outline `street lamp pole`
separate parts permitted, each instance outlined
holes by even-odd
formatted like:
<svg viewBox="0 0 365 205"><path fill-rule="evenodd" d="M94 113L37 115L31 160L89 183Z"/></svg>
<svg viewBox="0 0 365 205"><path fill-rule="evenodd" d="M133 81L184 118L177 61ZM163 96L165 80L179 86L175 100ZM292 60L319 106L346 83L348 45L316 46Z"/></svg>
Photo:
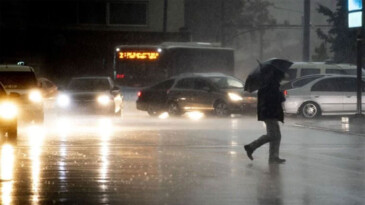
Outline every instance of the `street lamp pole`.
<svg viewBox="0 0 365 205"><path fill-rule="evenodd" d="M359 32L357 38L357 115L360 116L362 115L362 50L363 32L363 27L362 27Z"/></svg>
<svg viewBox="0 0 365 205"><path fill-rule="evenodd" d="M304 0L304 10L303 29L303 61L309 61L310 59L310 0Z"/></svg>
<svg viewBox="0 0 365 205"><path fill-rule="evenodd" d="M168 0L164 0L163 9L163 33L166 33L167 31L167 18L168 4Z"/></svg>
<svg viewBox="0 0 365 205"><path fill-rule="evenodd" d="M355 115L362 116L362 58L363 54L362 47L363 36L364 28L364 22L365 18L364 11L364 6L365 0L362 0L362 17L361 22L362 22L357 38L357 114Z"/></svg>

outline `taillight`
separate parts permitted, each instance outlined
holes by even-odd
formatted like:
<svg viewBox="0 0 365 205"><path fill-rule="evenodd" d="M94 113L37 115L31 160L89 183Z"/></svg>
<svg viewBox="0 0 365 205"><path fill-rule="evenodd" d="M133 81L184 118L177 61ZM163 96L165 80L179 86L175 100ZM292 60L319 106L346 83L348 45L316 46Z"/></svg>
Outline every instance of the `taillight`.
<svg viewBox="0 0 365 205"><path fill-rule="evenodd" d="M125 74L117 74L116 77L118 79L124 79L125 78Z"/></svg>
<svg viewBox="0 0 365 205"><path fill-rule="evenodd" d="M138 91L137 96L140 97L142 96L142 92L140 91Z"/></svg>
<svg viewBox="0 0 365 205"><path fill-rule="evenodd" d="M283 91L284 96L287 96L288 95L288 91L286 90Z"/></svg>

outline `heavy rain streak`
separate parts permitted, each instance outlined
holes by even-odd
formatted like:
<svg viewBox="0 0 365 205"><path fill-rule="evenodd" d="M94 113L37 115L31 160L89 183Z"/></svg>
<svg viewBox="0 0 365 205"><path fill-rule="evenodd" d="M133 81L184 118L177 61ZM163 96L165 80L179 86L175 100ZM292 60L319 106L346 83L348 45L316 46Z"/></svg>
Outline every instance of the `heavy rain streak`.
<svg viewBox="0 0 365 205"><path fill-rule="evenodd" d="M209 204L213 205L230 204L365 204L365 134L363 109L365 110L364 57L363 0L177 0L173 1L165 0L95 0L89 1L1 0L0 5L0 205L24 204L40 205L45 204Z"/></svg>

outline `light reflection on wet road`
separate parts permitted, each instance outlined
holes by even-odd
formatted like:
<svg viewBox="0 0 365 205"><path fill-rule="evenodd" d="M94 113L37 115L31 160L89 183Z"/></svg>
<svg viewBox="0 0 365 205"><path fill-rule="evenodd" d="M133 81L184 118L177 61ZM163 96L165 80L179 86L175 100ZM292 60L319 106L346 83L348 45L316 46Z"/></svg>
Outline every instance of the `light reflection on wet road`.
<svg viewBox="0 0 365 205"><path fill-rule="evenodd" d="M244 154L242 146L265 132L262 123L256 121L255 117L235 117L226 119L206 118L191 120L186 118L172 119L153 119L141 114L135 117L126 115L123 119L107 118L94 116L48 117L44 125L25 125L21 127L18 138L15 142L4 138L1 141L1 204L172 204L365 204L365 165L364 161L365 151L365 137L292 127L290 120L282 128L283 137L282 156L288 159L288 164L277 166L269 166L267 162L267 146L254 153L255 160L251 163Z"/></svg>

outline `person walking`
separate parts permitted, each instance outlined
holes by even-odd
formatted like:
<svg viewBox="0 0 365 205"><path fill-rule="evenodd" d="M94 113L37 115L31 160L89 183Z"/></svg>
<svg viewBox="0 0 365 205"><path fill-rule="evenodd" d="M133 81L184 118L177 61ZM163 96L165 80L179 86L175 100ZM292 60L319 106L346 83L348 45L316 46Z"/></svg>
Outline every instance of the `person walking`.
<svg viewBox="0 0 365 205"><path fill-rule="evenodd" d="M249 144L245 145L244 148L249 159L254 160L252 155L255 150L266 143L270 143L269 150L269 163L283 163L287 160L279 158L279 153L281 138L281 134L280 130L279 121L284 123L284 115L283 111L282 104L285 100L284 94L279 90L280 85L280 81L285 77L284 72L277 69L265 69L265 78L263 82L263 86L258 90L258 96L257 109L258 121L262 121L265 123L266 127L267 134L260 137Z"/></svg>

